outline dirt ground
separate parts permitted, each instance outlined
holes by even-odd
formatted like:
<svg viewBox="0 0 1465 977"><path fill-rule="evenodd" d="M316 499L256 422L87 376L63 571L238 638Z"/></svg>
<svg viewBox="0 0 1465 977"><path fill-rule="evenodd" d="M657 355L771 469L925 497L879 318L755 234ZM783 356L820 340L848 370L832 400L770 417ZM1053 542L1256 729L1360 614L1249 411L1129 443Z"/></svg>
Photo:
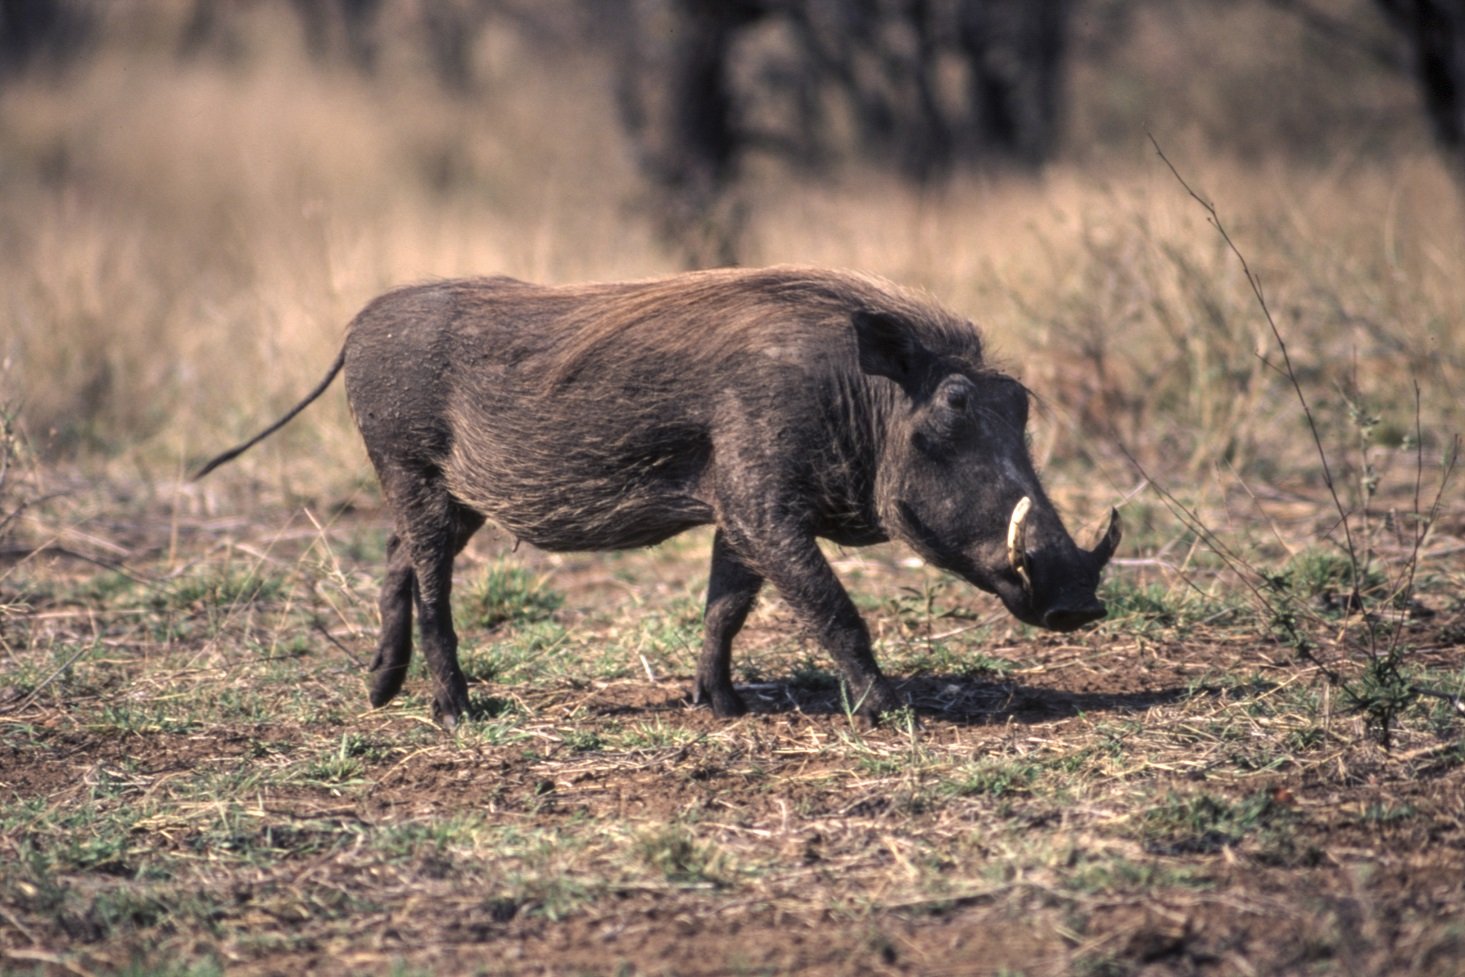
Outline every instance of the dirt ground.
<svg viewBox="0 0 1465 977"><path fill-rule="evenodd" d="M1206 974L1459 974L1465 954L1465 739L1451 699L1419 696L1395 720L1388 749L1318 665L1348 664L1324 644L1301 657L1222 590L1199 604L1144 582L1142 560L1117 565L1107 586L1112 620L1082 635L1047 636L1009 622L994 601L916 565L898 548L830 552L870 620L882 661L914 708L872 730L846 713L833 672L776 599L765 600L737 645L735 675L753 713L728 722L688 703L708 540L702 533L641 554L553 557L482 538L459 561L459 618L476 717L453 736L430 724L420 671L392 707L368 710L360 670L371 649L383 514L285 505L248 514L202 496L159 497L96 485L33 513L0 565L0 971L9 974ZM1412 680L1449 696L1465 691L1465 615L1445 573L1401 622Z"/></svg>

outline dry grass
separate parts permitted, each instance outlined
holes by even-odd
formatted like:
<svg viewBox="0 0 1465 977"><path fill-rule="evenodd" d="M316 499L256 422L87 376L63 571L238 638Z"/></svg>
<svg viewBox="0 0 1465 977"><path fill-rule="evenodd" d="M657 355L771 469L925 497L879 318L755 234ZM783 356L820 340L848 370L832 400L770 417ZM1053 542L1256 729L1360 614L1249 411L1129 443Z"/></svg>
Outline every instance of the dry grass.
<svg viewBox="0 0 1465 977"><path fill-rule="evenodd" d="M329 361L345 321L371 296L400 281L489 271L553 281L638 276L675 270L676 258L655 244L605 90L603 67L589 54L546 62L531 49L500 41L484 90L512 87L516 98L448 99L403 71L370 85L344 70L313 70L287 39L290 23L258 10L252 58L179 64L157 40L104 47L65 83L23 78L0 93L7 133L3 207L9 401L24 401L26 433L44 454L105 453L169 474L291 403ZM807 261L862 268L921 285L978 321L1054 412L1039 444L1066 457L1116 432L1132 450L1184 464L1187 477L1221 456L1244 469L1292 446L1290 405L1264 360L1268 339L1234 264L1145 143L1133 117L1123 153L1089 151L1035 179L965 178L921 192L854 169L815 184L793 184L761 165L743 192L752 211L746 262ZM1223 155L1187 125L1154 129L1191 180L1218 204L1250 252L1322 399L1347 390L1387 411L1393 432L1411 428L1411 380L1425 388L1426 431L1460 430L1461 358L1450 331L1465 300L1458 280L1460 197L1417 134L1395 138L1396 151L1381 156L1334 137L1335 156L1316 162ZM276 473L304 452L322 458L322 474L360 464L347 416L336 398L262 454ZM1076 131L1116 110L1092 78L1074 110ZM1406 113L1408 104L1389 86L1358 86L1352 98ZM1173 84L1146 29L1126 57L1147 57L1154 83ZM1194 10L1166 29L1202 32ZM1109 65L1118 78L1138 71L1116 54Z"/></svg>
<svg viewBox="0 0 1465 977"><path fill-rule="evenodd" d="M1452 433L1465 430L1461 194L1402 115L1410 92L1346 57L1321 74L1251 40L1291 35L1267 4L1157 4L1116 49L1083 48L1068 156L1039 177L969 176L919 191L853 167L800 183L760 160L744 185L747 263L798 261L857 267L920 286L981 322L1002 359L1042 397L1033 444L1079 536L1121 499L1131 533L1106 585L1112 620L1081 636L1038 635L895 548L830 553L867 613L884 661L914 709L875 731L848 720L828 664L770 599L739 642L735 676L758 707L728 723L687 706L709 540L699 532L647 553L551 558L485 535L462 558L459 614L477 719L453 738L428 724L419 673L393 708L368 712L359 677L371 645L385 526L341 397L329 395L285 433L199 486L178 481L185 467L262 425L317 380L359 304L399 281L487 271L558 282L674 271L610 118L602 66L592 53L545 57L505 30L485 48L482 98L444 97L398 56L377 81L307 64L273 6L252 6L240 59L177 62L163 14L112 38L67 77L8 80L0 93L0 417L0 560L0 970L23 974L397 973L1452 973L1465 949L1461 723L1448 699L1416 699L1399 713L1389 751L1319 661L1357 688L1367 669L1338 519L1276 346L1233 256L1142 137L1147 122L1188 181L1214 202L1263 283L1377 584L1368 606L1405 644L1407 681L1465 694L1464 509L1456 482L1419 549L1411 545ZM1126 452L1244 564L1238 576L1140 476ZM1255 88L1284 92L1271 114L1258 110ZM1310 105L1324 129L1297 134Z"/></svg>

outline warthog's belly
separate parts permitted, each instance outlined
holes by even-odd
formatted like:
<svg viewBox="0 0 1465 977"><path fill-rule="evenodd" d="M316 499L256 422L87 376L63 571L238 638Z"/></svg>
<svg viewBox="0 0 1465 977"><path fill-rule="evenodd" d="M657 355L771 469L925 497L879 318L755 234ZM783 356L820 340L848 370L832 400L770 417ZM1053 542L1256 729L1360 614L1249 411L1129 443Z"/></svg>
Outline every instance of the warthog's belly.
<svg viewBox="0 0 1465 977"><path fill-rule="evenodd" d="M551 447L507 449L483 444L457 446L442 469L448 489L458 502L486 516L518 539L546 550L561 551L624 549L655 544L695 526L713 522L714 512L699 490L708 454L700 440L688 437L672 446L658 439L657 446L600 440L562 441Z"/></svg>

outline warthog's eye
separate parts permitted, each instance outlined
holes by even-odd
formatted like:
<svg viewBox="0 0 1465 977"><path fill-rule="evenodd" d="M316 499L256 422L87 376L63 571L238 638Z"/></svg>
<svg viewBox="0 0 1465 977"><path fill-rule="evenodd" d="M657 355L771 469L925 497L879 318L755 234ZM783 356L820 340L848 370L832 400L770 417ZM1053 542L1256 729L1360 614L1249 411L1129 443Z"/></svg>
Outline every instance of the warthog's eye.
<svg viewBox="0 0 1465 977"><path fill-rule="evenodd" d="M965 377L958 375L948 378L938 389L936 400L944 408L954 414L961 414L966 412L972 400L974 392L972 383Z"/></svg>
<svg viewBox="0 0 1465 977"><path fill-rule="evenodd" d="M918 449L934 455L949 450L954 439L959 439L972 428L973 410L978 401L978 391L967 377L957 374L946 377L930 397L929 410L924 412L916 445Z"/></svg>

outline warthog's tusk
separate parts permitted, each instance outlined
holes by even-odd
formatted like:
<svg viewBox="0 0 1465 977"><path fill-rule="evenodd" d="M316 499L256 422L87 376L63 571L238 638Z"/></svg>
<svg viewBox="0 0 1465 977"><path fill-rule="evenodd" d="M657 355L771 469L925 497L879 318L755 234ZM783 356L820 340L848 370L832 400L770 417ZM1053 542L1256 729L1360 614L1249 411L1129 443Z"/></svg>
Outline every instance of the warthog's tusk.
<svg viewBox="0 0 1465 977"><path fill-rule="evenodd" d="M1021 581L1025 591L1030 593L1032 586L1028 571L1025 547L1025 520L1031 507L1031 499L1025 495L1015 506L1011 515L1007 536L1007 553L1009 564Z"/></svg>
<svg viewBox="0 0 1465 977"><path fill-rule="evenodd" d="M1100 567L1104 566L1113 555L1122 537L1122 524L1118 508L1112 508L1108 528L1095 547L1091 552Z"/></svg>

